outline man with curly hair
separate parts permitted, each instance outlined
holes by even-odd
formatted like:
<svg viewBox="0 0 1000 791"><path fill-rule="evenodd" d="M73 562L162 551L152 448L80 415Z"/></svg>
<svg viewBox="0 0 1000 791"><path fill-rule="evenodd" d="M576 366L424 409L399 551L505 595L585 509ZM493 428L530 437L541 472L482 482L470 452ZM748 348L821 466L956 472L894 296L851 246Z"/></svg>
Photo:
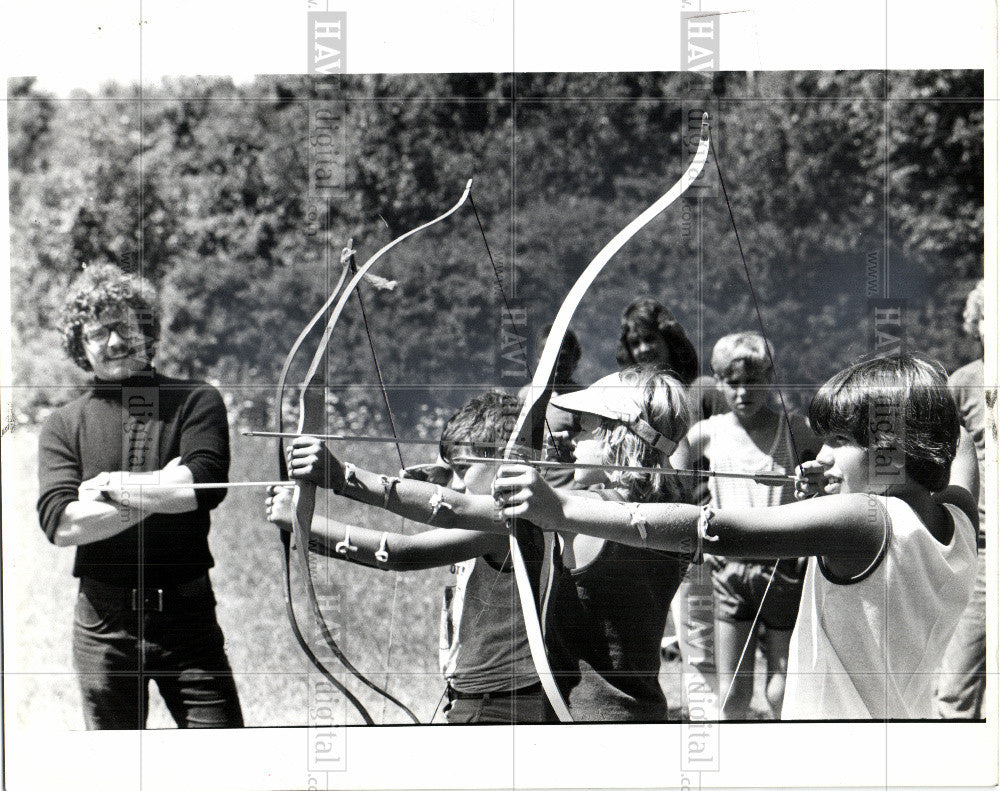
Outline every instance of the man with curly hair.
<svg viewBox="0 0 1000 791"><path fill-rule="evenodd" d="M178 727L240 727L244 720L215 612L215 601L207 571L214 563L208 547L209 513L224 498L225 489L193 489L191 483L226 483L230 459L227 415L221 395L208 384L165 377L151 366L161 330L152 286L106 263L86 268L73 284L61 319L66 352L94 378L84 395L50 414L39 437L39 522L48 539L56 545L77 547L73 573L80 581L73 631L73 662L79 676L85 720L88 729L132 729L145 727L148 708L148 682L153 679ZM141 486L148 483L171 484L170 489Z"/></svg>

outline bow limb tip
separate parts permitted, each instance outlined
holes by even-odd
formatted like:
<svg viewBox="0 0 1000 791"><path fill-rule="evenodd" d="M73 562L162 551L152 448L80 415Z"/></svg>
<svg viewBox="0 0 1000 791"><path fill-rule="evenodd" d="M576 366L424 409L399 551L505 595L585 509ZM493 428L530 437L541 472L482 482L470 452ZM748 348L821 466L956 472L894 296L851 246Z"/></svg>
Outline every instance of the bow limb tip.
<svg viewBox="0 0 1000 791"><path fill-rule="evenodd" d="M353 238L349 238L346 247L343 248L341 252L340 262L343 264L347 264L356 253L353 244Z"/></svg>

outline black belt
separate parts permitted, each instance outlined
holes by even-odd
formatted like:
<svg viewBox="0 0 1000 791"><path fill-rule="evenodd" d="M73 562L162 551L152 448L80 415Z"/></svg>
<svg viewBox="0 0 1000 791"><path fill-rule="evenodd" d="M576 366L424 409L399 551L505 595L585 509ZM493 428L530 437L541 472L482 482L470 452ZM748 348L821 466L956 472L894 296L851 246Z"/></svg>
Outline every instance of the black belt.
<svg viewBox="0 0 1000 791"><path fill-rule="evenodd" d="M483 692L477 693L458 691L450 685L447 688L448 700L473 700L511 698L522 696L533 695L542 692L542 686L539 681L529 686L514 690Z"/></svg>
<svg viewBox="0 0 1000 791"><path fill-rule="evenodd" d="M155 588L129 588L107 584L89 577L82 577L80 581L80 589L89 599L108 603L123 609L163 612L183 606L188 607L197 600L201 599L208 603L215 604L208 575L204 574L192 580Z"/></svg>

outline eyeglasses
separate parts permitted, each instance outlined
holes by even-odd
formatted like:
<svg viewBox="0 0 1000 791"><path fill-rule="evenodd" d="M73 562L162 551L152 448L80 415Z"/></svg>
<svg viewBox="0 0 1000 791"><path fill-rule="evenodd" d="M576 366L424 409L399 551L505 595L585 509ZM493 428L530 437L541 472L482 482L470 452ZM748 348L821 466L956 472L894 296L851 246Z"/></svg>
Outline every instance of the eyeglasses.
<svg viewBox="0 0 1000 791"><path fill-rule="evenodd" d="M88 344L94 346L104 346L109 340L113 331L123 340L130 341L140 338L142 334L134 329L126 322L119 321L104 325L88 330L84 330L82 334L84 341Z"/></svg>

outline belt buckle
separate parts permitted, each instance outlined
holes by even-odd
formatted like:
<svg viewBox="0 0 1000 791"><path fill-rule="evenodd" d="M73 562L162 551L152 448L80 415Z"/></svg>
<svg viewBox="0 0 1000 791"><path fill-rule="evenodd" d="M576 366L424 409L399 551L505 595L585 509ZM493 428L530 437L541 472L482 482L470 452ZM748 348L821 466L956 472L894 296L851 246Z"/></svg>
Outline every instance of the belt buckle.
<svg viewBox="0 0 1000 791"><path fill-rule="evenodd" d="M152 591L148 592L132 589L132 607L133 611L139 611L140 605L144 609L148 608L159 612L163 612L164 598L164 594L163 589L156 589L155 604L152 595Z"/></svg>

